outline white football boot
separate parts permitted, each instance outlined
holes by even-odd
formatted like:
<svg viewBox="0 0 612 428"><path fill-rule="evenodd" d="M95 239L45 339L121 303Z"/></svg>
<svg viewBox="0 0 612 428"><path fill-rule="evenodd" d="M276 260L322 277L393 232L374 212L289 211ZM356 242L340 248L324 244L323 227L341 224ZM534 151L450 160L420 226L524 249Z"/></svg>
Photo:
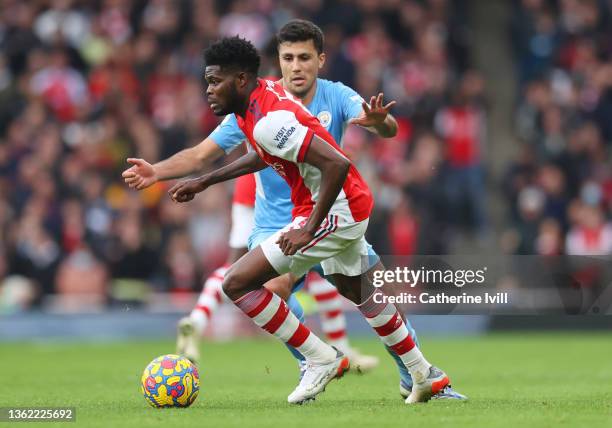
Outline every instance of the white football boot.
<svg viewBox="0 0 612 428"><path fill-rule="evenodd" d="M302 404L314 399L317 395L324 391L328 383L335 378L340 378L348 370L350 365L349 360L346 356L337 350L337 356L332 362L324 364L318 364L307 362L305 370L299 384L295 389L288 397L288 402L292 404Z"/></svg>
<svg viewBox="0 0 612 428"><path fill-rule="evenodd" d="M199 360L200 356L198 344L198 339L195 327L192 319L188 315L179 321L177 327L177 354L184 356L189 359L192 363L197 364Z"/></svg>
<svg viewBox="0 0 612 428"><path fill-rule="evenodd" d="M427 377L417 382L414 374L413 377L415 382L410 393L404 402L409 404L429 401L433 396L441 392L449 385L450 381L447 375L441 370L433 366L429 367L429 373Z"/></svg>

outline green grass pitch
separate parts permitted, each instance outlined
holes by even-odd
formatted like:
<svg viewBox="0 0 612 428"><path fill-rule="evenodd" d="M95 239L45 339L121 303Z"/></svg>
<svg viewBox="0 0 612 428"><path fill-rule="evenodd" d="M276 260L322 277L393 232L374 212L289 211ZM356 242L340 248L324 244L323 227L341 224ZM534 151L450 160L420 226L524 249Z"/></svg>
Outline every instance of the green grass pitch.
<svg viewBox="0 0 612 428"><path fill-rule="evenodd" d="M201 383L200 395L192 407L187 409L153 409L144 401L139 390L139 378L146 364L156 356L173 352L174 344L169 341L91 344L25 343L0 343L0 406L75 406L76 423L50 423L36 426L137 427L317 427L509 427L612 427L612 334L542 333L529 335L503 334L467 338L433 339L422 338L424 352L430 360L448 372L456 388L470 397L470 402L434 402L412 406L404 405L398 394L398 379L391 360L376 340L364 340L356 342L362 350L381 356L382 367L367 375L347 374L342 380L332 382L316 402L301 407L288 405L285 398L297 383L297 368L284 348L273 340L255 340L224 343L202 343L203 360L200 365Z"/></svg>

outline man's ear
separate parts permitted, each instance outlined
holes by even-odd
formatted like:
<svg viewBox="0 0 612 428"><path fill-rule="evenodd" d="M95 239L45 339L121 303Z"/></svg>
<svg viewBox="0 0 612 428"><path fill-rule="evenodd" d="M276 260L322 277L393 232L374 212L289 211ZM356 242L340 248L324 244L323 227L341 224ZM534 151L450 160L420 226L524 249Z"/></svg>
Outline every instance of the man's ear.
<svg viewBox="0 0 612 428"><path fill-rule="evenodd" d="M242 71L241 71L236 74L236 78L237 84L239 88L244 88L248 82L248 76L246 72Z"/></svg>
<svg viewBox="0 0 612 428"><path fill-rule="evenodd" d="M326 59L326 54L324 53L322 53L318 55L319 57L319 69L322 69L325 63Z"/></svg>

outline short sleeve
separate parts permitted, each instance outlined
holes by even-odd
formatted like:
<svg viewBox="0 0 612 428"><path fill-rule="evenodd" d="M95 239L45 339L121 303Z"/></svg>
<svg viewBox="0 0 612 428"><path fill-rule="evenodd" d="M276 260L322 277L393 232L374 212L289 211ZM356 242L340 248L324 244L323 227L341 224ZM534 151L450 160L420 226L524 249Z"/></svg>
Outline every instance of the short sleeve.
<svg viewBox="0 0 612 428"><path fill-rule="evenodd" d="M351 119L359 117L363 110L362 104L364 100L358 93L351 88L339 82L334 82L334 90L341 101L340 103L342 112L343 122L347 122Z"/></svg>
<svg viewBox="0 0 612 428"><path fill-rule="evenodd" d="M258 121L254 128L253 134L256 141L265 151L271 155L293 162L302 162L305 156L309 145L312 139L314 132L299 122L296 116L293 112L286 110L272 111Z"/></svg>
<svg viewBox="0 0 612 428"><path fill-rule="evenodd" d="M209 137L228 154L243 143L247 138L239 127L234 114L231 114L226 116L222 122L212 132Z"/></svg>

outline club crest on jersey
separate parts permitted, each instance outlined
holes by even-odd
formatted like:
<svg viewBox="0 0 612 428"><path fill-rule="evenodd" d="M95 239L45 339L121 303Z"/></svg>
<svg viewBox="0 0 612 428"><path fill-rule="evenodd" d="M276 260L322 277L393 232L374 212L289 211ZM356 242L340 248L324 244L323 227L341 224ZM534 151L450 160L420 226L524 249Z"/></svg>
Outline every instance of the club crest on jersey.
<svg viewBox="0 0 612 428"><path fill-rule="evenodd" d="M317 118L320 122L323 127L328 128L331 123L332 119L332 114L328 111L321 111L317 116Z"/></svg>
<svg viewBox="0 0 612 428"><path fill-rule="evenodd" d="M295 132L296 128L292 126L292 127L288 129L283 126L277 133L275 137L274 136L274 141L277 142L277 147L278 149L282 149L286 144L290 136Z"/></svg>

